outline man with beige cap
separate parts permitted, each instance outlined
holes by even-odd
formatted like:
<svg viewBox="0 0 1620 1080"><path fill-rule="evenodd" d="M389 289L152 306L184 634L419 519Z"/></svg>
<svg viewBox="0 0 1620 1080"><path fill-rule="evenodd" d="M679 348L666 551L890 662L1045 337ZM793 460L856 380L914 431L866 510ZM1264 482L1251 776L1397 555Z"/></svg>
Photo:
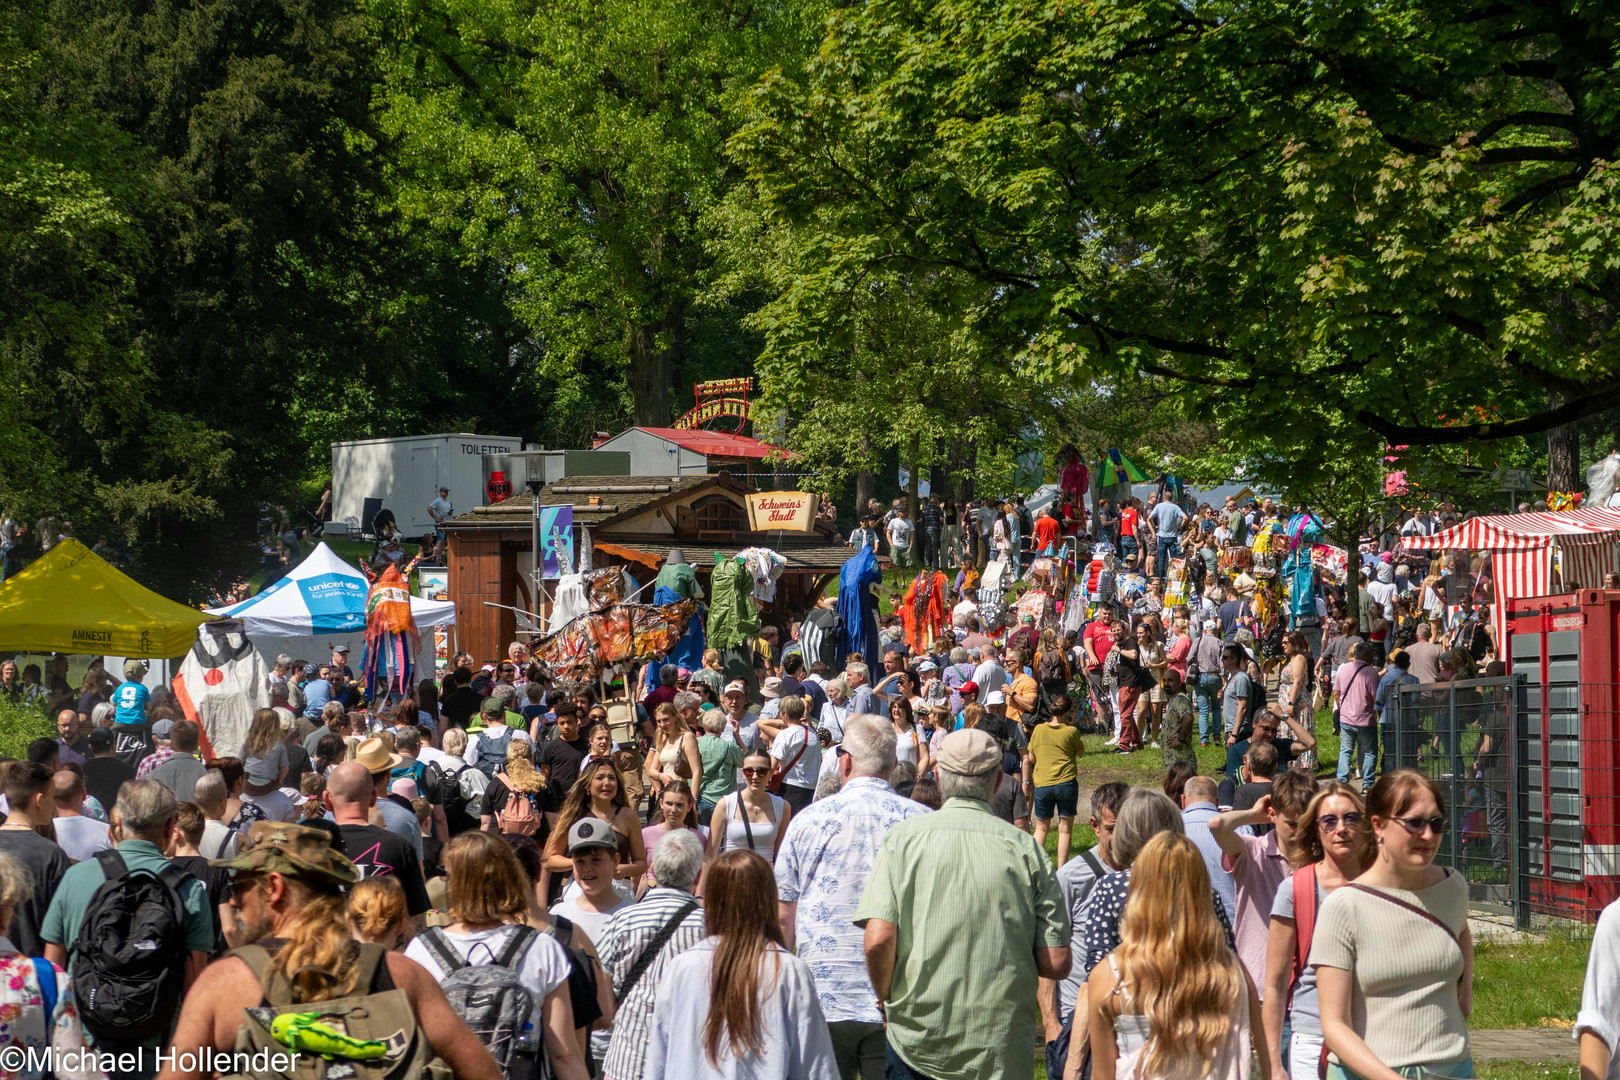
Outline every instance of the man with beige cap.
<svg viewBox="0 0 1620 1080"><path fill-rule="evenodd" d="M880 847L853 921L864 926L867 968L886 1023L888 1080L966 1076L999 1080L1030 1080L1034 1072L1028 1040L1037 1020L1036 977L1061 981L1071 969L1068 913L1049 858L1030 836L993 816L989 803L1004 776L1000 744L987 731L964 728L944 738L935 766L944 807L893 825ZM942 907L939 897L954 898Z"/></svg>
<svg viewBox="0 0 1620 1080"><path fill-rule="evenodd" d="M335 846L328 830L286 823L256 822L247 829L236 857L211 863L234 872L230 901L245 944L206 968L184 1000L162 1080L207 1076L195 1064L234 1050L246 1010L265 1004L273 988L296 1003L378 994L394 988L404 993L425 1051L444 1059L458 1078L500 1079L502 1070L478 1039L455 1013L436 982L422 966L400 954L351 940L344 923L343 889L359 881L359 871Z"/></svg>

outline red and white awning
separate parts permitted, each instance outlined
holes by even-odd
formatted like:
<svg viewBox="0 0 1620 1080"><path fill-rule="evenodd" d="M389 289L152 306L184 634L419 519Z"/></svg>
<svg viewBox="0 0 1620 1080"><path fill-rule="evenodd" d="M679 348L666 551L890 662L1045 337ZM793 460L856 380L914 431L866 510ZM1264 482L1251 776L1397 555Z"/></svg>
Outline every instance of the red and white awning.
<svg viewBox="0 0 1620 1080"><path fill-rule="evenodd" d="M1415 550L1461 550L1491 553L1496 602L1490 612L1498 644L1506 653L1506 601L1550 595L1554 592L1554 558L1556 549L1561 587L1598 588L1607 573L1620 569L1620 509L1592 508L1476 517L1433 535L1405 538L1402 546Z"/></svg>
<svg viewBox="0 0 1620 1080"><path fill-rule="evenodd" d="M1404 538L1403 546L1416 550L1463 550L1487 552L1527 551L1547 547L1555 541L1561 544L1592 544L1620 540L1620 509L1593 508L1565 511L1548 511L1519 514L1483 516L1469 519L1433 535Z"/></svg>

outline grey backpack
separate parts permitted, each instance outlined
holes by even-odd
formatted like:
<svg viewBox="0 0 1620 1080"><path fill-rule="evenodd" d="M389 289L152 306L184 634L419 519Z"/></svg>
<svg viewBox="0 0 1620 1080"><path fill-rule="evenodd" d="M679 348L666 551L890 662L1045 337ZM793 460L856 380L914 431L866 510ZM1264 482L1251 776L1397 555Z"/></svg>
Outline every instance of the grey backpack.
<svg viewBox="0 0 1620 1080"><path fill-rule="evenodd" d="M538 1034L531 1021L538 1003L519 979L517 968L538 934L531 926L517 926L497 955L492 953L486 963L473 964L459 955L438 926L426 929L420 937L446 973L440 984L453 1010L489 1050L507 1076L511 1076L518 1053L536 1055L543 1063ZM487 945L480 943L474 947L490 951Z"/></svg>

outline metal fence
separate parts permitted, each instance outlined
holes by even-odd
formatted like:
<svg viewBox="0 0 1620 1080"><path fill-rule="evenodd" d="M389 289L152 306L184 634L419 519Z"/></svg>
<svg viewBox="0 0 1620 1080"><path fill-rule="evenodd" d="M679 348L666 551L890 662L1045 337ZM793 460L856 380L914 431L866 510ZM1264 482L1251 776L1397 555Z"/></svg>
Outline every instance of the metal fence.
<svg viewBox="0 0 1620 1080"><path fill-rule="evenodd" d="M1466 875L1473 909L1517 917L1522 903L1516 889L1514 853L1521 851L1522 818L1511 812L1516 788L1510 759L1519 699L1514 679L1494 678L1431 684L1409 684L1398 688L1391 722L1385 731L1383 769L1411 768L1433 779L1444 793L1452 824L1435 859L1438 864L1452 867Z"/></svg>
<svg viewBox="0 0 1620 1080"><path fill-rule="evenodd" d="M1445 793L1452 827L1435 860L1465 874L1472 908L1508 916L1521 928L1556 921L1588 925L1620 892L1620 687L1572 679L1533 684L1521 676L1400 687L1384 735L1384 769L1412 768L1432 778Z"/></svg>

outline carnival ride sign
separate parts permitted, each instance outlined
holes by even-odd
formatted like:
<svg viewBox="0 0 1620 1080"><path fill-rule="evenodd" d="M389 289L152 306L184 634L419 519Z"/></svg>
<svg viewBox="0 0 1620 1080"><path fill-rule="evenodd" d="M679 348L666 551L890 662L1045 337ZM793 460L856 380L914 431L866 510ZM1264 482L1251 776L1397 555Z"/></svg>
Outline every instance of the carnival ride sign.
<svg viewBox="0 0 1620 1080"><path fill-rule="evenodd" d="M738 421L734 433L739 433L752 418L752 404L747 400L753 383L751 377L699 383L694 386L695 408L674 421L672 426L677 429L694 429L713 420L730 417Z"/></svg>
<svg viewBox="0 0 1620 1080"><path fill-rule="evenodd" d="M818 497L815 493L794 491L777 491L745 494L751 532L780 531L813 532L818 505Z"/></svg>

